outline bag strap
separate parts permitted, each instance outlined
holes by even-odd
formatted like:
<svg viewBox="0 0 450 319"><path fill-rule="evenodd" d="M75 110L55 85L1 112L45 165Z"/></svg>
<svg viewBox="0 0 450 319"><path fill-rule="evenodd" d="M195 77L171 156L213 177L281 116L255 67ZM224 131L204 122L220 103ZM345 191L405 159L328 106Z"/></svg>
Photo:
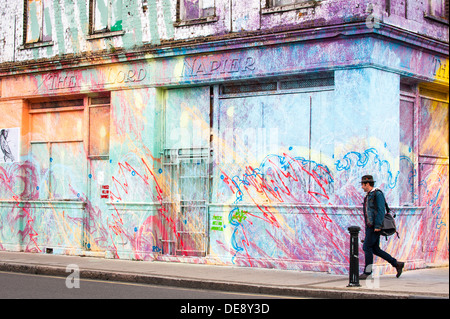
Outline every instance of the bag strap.
<svg viewBox="0 0 450 319"><path fill-rule="evenodd" d="M390 209L384 196L384 193L379 189L375 190L378 191L382 194L385 201L386 214L391 212L391 209ZM400 237L398 232L396 229L396 234L399 239L400 239ZM395 212L392 216L395 218L396 216ZM377 208L377 203L375 199L375 204ZM387 236L385 236L386 241L388 240Z"/></svg>
<svg viewBox="0 0 450 319"><path fill-rule="evenodd" d="M376 192L380 192L382 195L385 202L385 205L386 213L391 213L391 210L387 203L386 199L383 192L379 189L376 189ZM377 202L375 199L375 207L378 208L377 206ZM395 212L393 215L394 219L396 216Z"/></svg>

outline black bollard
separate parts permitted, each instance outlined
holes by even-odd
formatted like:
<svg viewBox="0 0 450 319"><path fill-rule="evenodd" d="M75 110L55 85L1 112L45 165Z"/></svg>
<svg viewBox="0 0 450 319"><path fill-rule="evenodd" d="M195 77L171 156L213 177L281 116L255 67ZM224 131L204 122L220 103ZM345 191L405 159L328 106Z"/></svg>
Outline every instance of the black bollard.
<svg viewBox="0 0 450 319"><path fill-rule="evenodd" d="M359 258L358 239L358 235L360 231L360 227L356 226L352 226L347 229L350 233L350 260L349 279L349 283L347 287L360 287L359 280Z"/></svg>

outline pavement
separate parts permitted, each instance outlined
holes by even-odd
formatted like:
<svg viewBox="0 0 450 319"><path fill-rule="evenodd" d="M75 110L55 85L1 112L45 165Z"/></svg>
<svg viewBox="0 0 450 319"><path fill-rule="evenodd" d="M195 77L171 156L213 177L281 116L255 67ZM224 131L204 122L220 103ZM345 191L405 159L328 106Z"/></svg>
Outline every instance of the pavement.
<svg viewBox="0 0 450 319"><path fill-rule="evenodd" d="M0 271L29 273L45 275L66 277L71 273L74 265L79 268L80 278L127 282L200 289L259 294L266 294L290 297L298 297L344 299L371 299L376 298L391 299L432 298L449 299L449 267L426 268L413 270L405 270L399 279L393 274L380 275L365 281L360 281L360 287L346 287L349 283L349 276L317 272L227 266L154 261L138 261L77 256L58 255L38 253L0 251Z"/></svg>

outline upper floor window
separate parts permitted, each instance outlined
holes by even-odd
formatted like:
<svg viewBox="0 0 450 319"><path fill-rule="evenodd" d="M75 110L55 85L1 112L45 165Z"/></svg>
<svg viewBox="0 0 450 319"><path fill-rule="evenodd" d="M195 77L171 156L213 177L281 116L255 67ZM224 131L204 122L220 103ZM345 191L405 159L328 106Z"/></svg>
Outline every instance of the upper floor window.
<svg viewBox="0 0 450 319"><path fill-rule="evenodd" d="M308 8L316 7L319 0L266 0L265 8L262 8L262 13L265 14L275 13L294 10Z"/></svg>
<svg viewBox="0 0 450 319"><path fill-rule="evenodd" d="M51 27L50 10L49 6L51 2L50 0L24 0L24 19L25 17L24 26L24 34L25 44L37 43L42 42L48 42L52 40L51 35Z"/></svg>
<svg viewBox="0 0 450 319"><path fill-rule="evenodd" d="M310 2L310 0L269 0L269 6L275 7L278 6L283 6L295 4L301 3Z"/></svg>
<svg viewBox="0 0 450 319"><path fill-rule="evenodd" d="M97 33L101 33L118 31L122 31L122 0L90 0L90 22L91 34Z"/></svg>
<svg viewBox="0 0 450 319"><path fill-rule="evenodd" d="M428 0L428 13L425 15L426 17L436 19L442 22L447 22L448 24L449 18L449 0Z"/></svg>
<svg viewBox="0 0 450 319"><path fill-rule="evenodd" d="M180 10L179 18L183 21L190 20L196 20L211 17L215 15L215 0L179 0Z"/></svg>

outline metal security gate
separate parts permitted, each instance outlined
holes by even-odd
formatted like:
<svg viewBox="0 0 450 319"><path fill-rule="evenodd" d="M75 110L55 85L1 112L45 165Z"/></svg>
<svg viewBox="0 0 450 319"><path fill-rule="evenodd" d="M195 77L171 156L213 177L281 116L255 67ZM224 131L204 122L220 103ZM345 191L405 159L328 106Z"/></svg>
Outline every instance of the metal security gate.
<svg viewBox="0 0 450 319"><path fill-rule="evenodd" d="M208 148L188 148L184 149L166 149L164 152L164 162L163 164L165 171L170 172L170 183L171 193L170 198L166 198L165 207L168 218L166 218L166 225L170 228L166 245L168 248L167 254L173 255L196 256L205 256L207 252L208 242L208 209L207 205L209 194L209 155L210 153Z"/></svg>

